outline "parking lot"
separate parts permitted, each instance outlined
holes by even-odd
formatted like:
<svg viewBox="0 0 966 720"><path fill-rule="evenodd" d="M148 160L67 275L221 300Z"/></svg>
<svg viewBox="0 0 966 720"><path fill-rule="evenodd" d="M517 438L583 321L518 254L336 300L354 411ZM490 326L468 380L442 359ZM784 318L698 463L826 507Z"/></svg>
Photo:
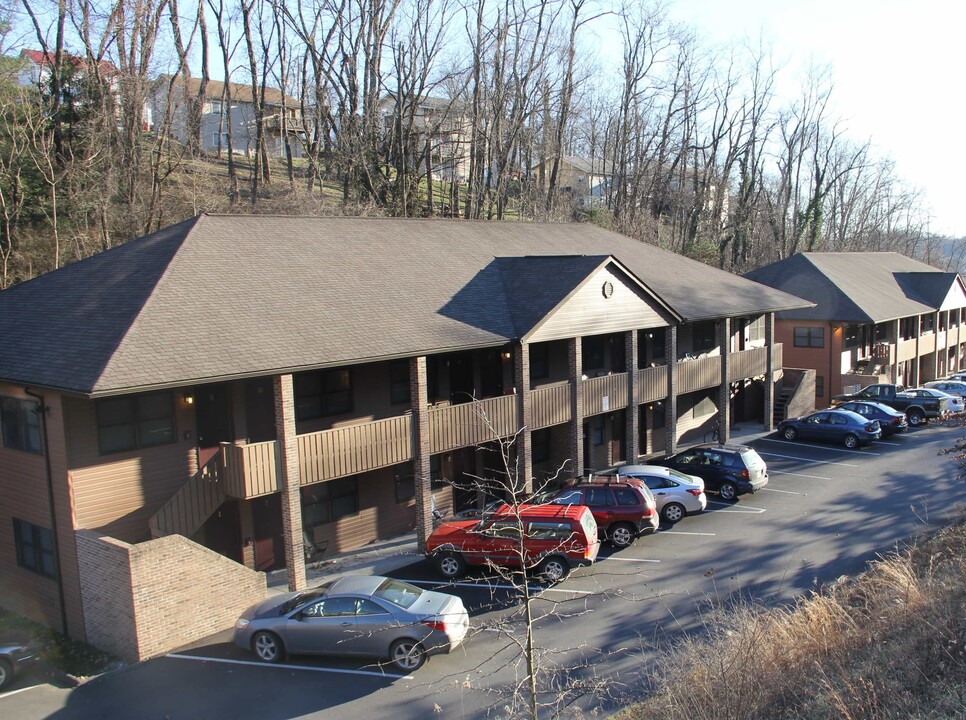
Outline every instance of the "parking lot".
<svg viewBox="0 0 966 720"><path fill-rule="evenodd" d="M700 629L705 612L741 597L771 604L785 602L842 576L860 571L868 560L901 546L902 540L951 518L964 490L953 461L936 454L963 433L960 429L932 424L858 449L781 439L776 433L751 443L768 465L769 484L759 492L727 503L710 494L707 511L662 529L619 552L605 546L594 566L580 569L552 588L531 581L541 667L565 673L571 688L592 680L604 696L587 695L577 705L613 707L642 686L642 669L656 658L661 647L684 633ZM447 717L484 717L511 701L509 689L522 677L519 641L524 631L512 579L472 571L457 583L442 583L429 561L417 561L390 574L415 584L460 595L470 612L472 629L463 647L451 656L437 656L412 675L402 675L367 661L292 658L281 666L266 666L231 644L229 631L181 652L99 678L73 691L36 690L0 698L0 714L10 717L334 717L354 713L367 718L421 717L435 712Z"/></svg>

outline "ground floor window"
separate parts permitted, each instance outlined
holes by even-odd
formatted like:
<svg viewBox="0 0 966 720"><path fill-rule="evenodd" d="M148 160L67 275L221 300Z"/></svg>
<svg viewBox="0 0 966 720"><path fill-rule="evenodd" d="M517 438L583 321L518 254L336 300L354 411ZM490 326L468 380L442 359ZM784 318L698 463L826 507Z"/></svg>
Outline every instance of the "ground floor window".
<svg viewBox="0 0 966 720"><path fill-rule="evenodd" d="M15 518L13 522L17 564L21 567L50 578L55 578L55 562L53 548L53 537L50 530Z"/></svg>
<svg viewBox="0 0 966 720"><path fill-rule="evenodd" d="M359 508L358 497L358 476L350 476L325 482L312 484L301 489L301 495L303 522L303 527L311 528L338 520L339 518L357 513Z"/></svg>

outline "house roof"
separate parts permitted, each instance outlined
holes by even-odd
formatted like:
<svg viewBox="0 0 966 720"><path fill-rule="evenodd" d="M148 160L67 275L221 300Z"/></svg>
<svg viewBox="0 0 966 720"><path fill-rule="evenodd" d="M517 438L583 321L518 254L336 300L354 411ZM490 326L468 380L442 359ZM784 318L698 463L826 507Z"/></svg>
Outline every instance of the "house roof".
<svg viewBox="0 0 966 720"><path fill-rule="evenodd" d="M593 225L402 219L201 215L0 292L0 380L92 396L496 345L521 337L550 308L610 257L661 300L666 311L691 320L752 314L803 306L803 300Z"/></svg>
<svg viewBox="0 0 966 720"><path fill-rule="evenodd" d="M20 52L20 57L28 60L36 65L43 67L52 67L54 64L55 54L45 52L40 50L24 49ZM63 56L63 61L78 70L82 70L88 68L88 61L85 57L64 53ZM116 72L115 66L109 61L105 60L101 60L98 64L102 73L111 73Z"/></svg>
<svg viewBox="0 0 966 720"><path fill-rule="evenodd" d="M587 158L579 156L566 155L560 157L561 163L568 164L578 171L590 175L610 175L613 171L611 163L602 158L595 157L591 158ZM552 163L552 158L546 161L547 164Z"/></svg>
<svg viewBox="0 0 966 720"><path fill-rule="evenodd" d="M232 101L252 103L252 87L250 83L233 83L228 83ZM218 99L223 95L225 87L224 81L208 80L206 87L206 98L211 99ZM264 91L265 101L268 105L281 105L282 99L282 93L279 89L267 86ZM188 94L197 94L201 84L201 78L188 78ZM293 108L299 106L299 100L291 96L285 95L286 105ZM166 85L171 81L171 75L162 75L158 79L159 84Z"/></svg>
<svg viewBox="0 0 966 720"><path fill-rule="evenodd" d="M954 285L962 285L957 273L942 272L928 265L894 252L871 252L823 253L798 253L798 254L748 273L744 277L813 301L816 307L788 310L778 314L778 319L849 322L882 322L937 310Z"/></svg>

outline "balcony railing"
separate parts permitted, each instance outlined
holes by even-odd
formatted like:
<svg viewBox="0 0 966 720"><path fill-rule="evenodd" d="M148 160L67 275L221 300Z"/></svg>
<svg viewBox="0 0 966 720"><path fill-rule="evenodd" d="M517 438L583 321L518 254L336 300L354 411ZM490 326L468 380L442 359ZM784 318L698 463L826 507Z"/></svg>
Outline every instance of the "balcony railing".
<svg viewBox="0 0 966 720"><path fill-rule="evenodd" d="M711 356L692 360L679 360L676 366L678 393L686 393L717 386L721 383L721 356Z"/></svg>
<svg viewBox="0 0 966 720"><path fill-rule="evenodd" d="M777 381L782 376L783 370L783 345L780 343L774 343L772 347L773 380Z"/></svg>
<svg viewBox="0 0 966 720"><path fill-rule="evenodd" d="M583 407L585 416L590 416L626 407L628 391L627 387L628 373L617 373L583 380Z"/></svg>
<svg viewBox="0 0 966 720"><path fill-rule="evenodd" d="M922 335L919 340L919 355L922 356L936 351L936 337L935 333L929 332L929 333Z"/></svg>
<svg viewBox="0 0 966 720"><path fill-rule="evenodd" d="M729 382L751 378L764 375L767 371L768 350L765 346L732 353L729 358Z"/></svg>
<svg viewBox="0 0 966 720"><path fill-rule="evenodd" d="M429 422L430 452L437 453L487 442L514 434L518 427L515 394L456 405L431 408L428 415Z"/></svg>
<svg viewBox="0 0 966 720"><path fill-rule="evenodd" d="M663 399L667 397L668 381L668 365L661 365L654 367L646 368L638 370L638 399L640 403L645 403Z"/></svg>
<svg viewBox="0 0 966 720"><path fill-rule="evenodd" d="M276 441L268 441L251 444L240 444L222 443L221 450L225 494L231 497L246 499L273 493L279 491L276 457Z"/></svg>
<svg viewBox="0 0 966 720"><path fill-rule="evenodd" d="M404 415L365 423L301 435L297 437L300 469L300 481L303 485L359 473L412 460L412 416Z"/></svg>
<svg viewBox="0 0 966 720"><path fill-rule="evenodd" d="M914 359L917 357L917 340L913 337L912 339L900 340L897 347L897 353L896 358L897 362L901 362Z"/></svg>
<svg viewBox="0 0 966 720"><path fill-rule="evenodd" d="M571 417L571 386L569 382L535 389L530 392L531 414L531 431L570 421Z"/></svg>

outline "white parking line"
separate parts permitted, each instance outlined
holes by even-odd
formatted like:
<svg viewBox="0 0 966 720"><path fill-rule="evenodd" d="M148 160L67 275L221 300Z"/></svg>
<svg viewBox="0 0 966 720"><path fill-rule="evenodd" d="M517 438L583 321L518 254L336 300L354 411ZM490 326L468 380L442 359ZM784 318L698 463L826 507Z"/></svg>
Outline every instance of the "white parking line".
<svg viewBox="0 0 966 720"><path fill-rule="evenodd" d="M831 477L807 475L799 473L779 471L769 468L769 474L778 474L787 475L812 479L827 480L831 480Z"/></svg>
<svg viewBox="0 0 966 720"><path fill-rule="evenodd" d="M38 688L43 687L43 685L34 685L25 687L14 690L8 691L0 694L0 699L12 696L26 691L31 690Z"/></svg>
<svg viewBox="0 0 966 720"><path fill-rule="evenodd" d="M661 535L668 534L684 535L701 536L708 536L712 537L716 536L716 533L695 532L691 532L672 530L667 530L665 531L661 531Z"/></svg>
<svg viewBox="0 0 966 720"><path fill-rule="evenodd" d="M404 582L415 584L461 587L468 587L493 590L492 589L518 590L518 586L501 584L464 582L453 582L445 583L437 581L406 579ZM530 586L531 593L557 592L582 595L594 594L590 591L573 590L551 587L538 587Z"/></svg>
<svg viewBox="0 0 966 720"><path fill-rule="evenodd" d="M891 441L879 440L877 441L873 441L873 444L880 445L902 446L902 443Z"/></svg>
<svg viewBox="0 0 966 720"><path fill-rule="evenodd" d="M781 490L774 488L767 487L760 489L763 491L776 492L776 493L796 495L799 496L803 495L803 493L793 492L794 491Z"/></svg>
<svg viewBox="0 0 966 720"><path fill-rule="evenodd" d="M867 451L855 450L851 450L843 448L835 448L834 446L816 445L809 444L808 447L812 447L818 449L823 449L827 448L839 452L844 452L853 454L857 454L878 456L882 453L876 453ZM761 439L766 441L794 445L801 447L803 442L781 440L766 438Z"/></svg>
<svg viewBox="0 0 966 720"><path fill-rule="evenodd" d="M853 464L832 461L818 460L799 457L759 451L759 455L789 459L810 463L814 463L838 465L849 467L858 467L857 465Z"/></svg>
<svg viewBox="0 0 966 720"><path fill-rule="evenodd" d="M612 560L628 562L658 563L660 563L660 560L648 559L642 559L630 558L611 556L605 557L598 557L597 562L600 562Z"/></svg>
<svg viewBox="0 0 966 720"><path fill-rule="evenodd" d="M761 514L767 511L765 508L761 508L745 505L731 505L733 504L714 501L709 501L709 505L713 504L721 507L723 509L715 511L725 513L729 512L733 513L750 514Z"/></svg>
<svg viewBox="0 0 966 720"><path fill-rule="evenodd" d="M412 675L400 675L375 671L357 670L330 668L249 661L178 654L167 654L165 657L173 658L227 664L259 667L264 668L299 670L314 672L342 674L363 675L385 678L394 680L401 679L414 679Z"/></svg>

